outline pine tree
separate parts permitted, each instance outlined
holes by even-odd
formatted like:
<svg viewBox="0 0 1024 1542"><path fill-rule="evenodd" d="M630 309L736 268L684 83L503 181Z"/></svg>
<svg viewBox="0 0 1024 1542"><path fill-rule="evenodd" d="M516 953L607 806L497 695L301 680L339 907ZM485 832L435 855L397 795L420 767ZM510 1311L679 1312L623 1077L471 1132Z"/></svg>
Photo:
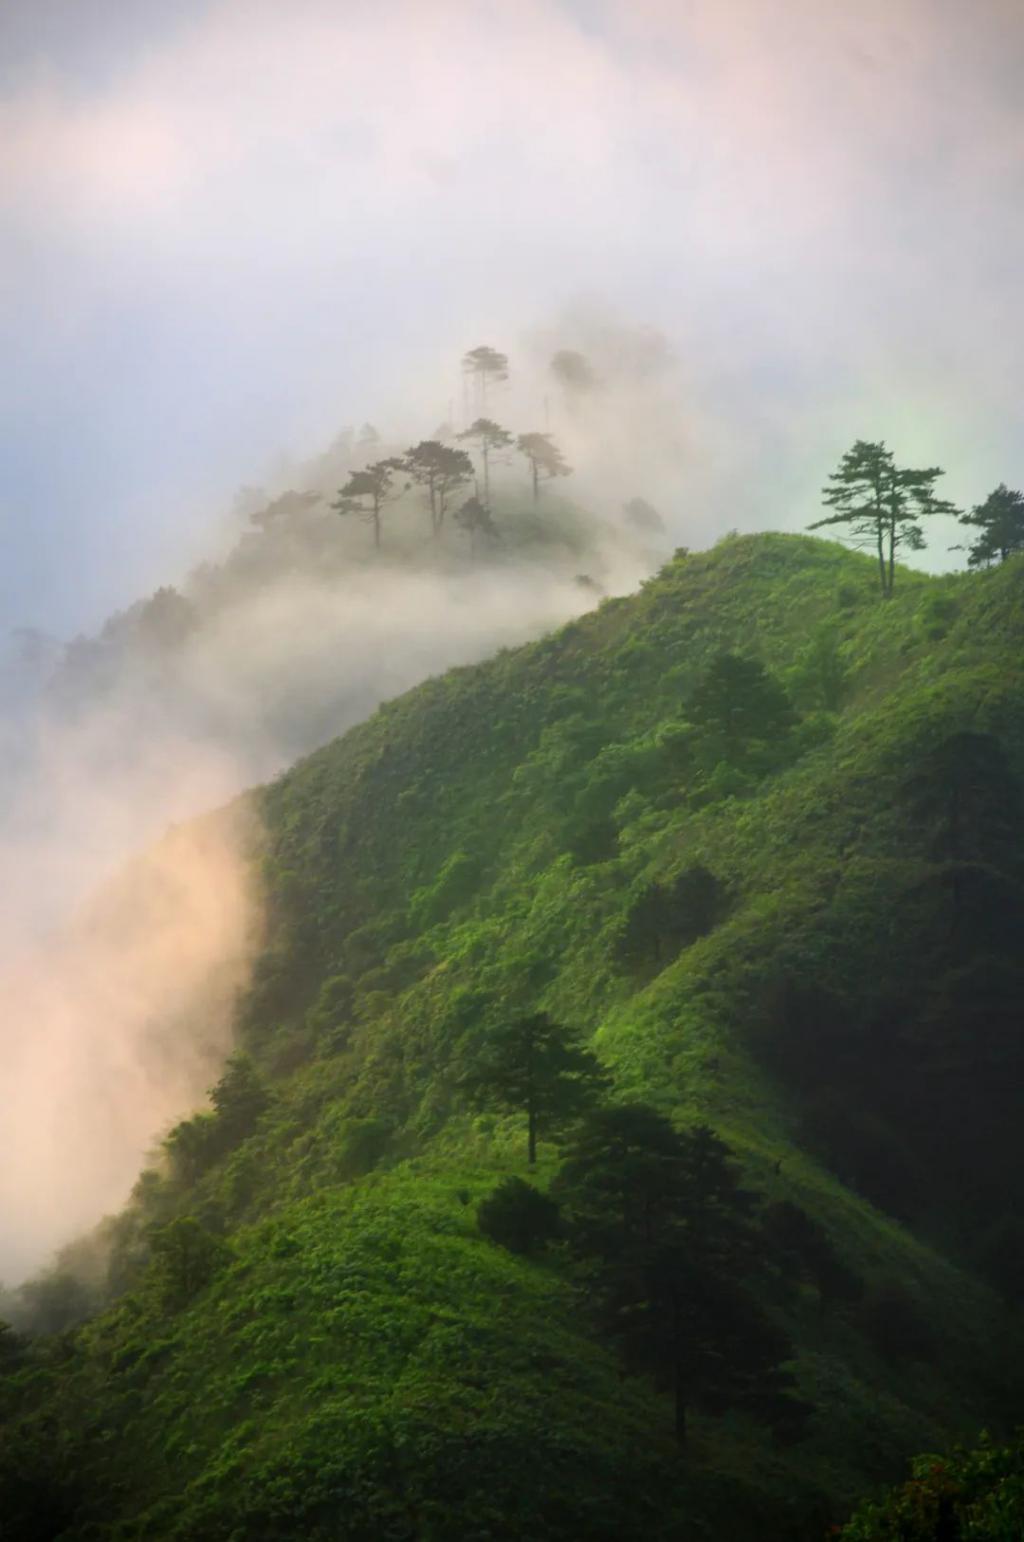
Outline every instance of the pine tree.
<svg viewBox="0 0 1024 1542"><path fill-rule="evenodd" d="M465 451L458 450L435 439L421 442L407 452L404 458L405 469L416 483L426 488L430 502L432 532L435 536L439 535L443 527L449 501L453 493L473 479L473 469L471 459Z"/></svg>
<svg viewBox="0 0 1024 1542"><path fill-rule="evenodd" d="M919 469L899 468L884 442L857 441L842 459L823 492L823 503L837 511L809 525L810 529L847 525L850 533L847 538L854 546L875 548L877 555L882 596L887 598L893 593L896 551L900 549L919 550L926 545L920 521L924 516L956 512L953 504L936 496L933 485L944 472L937 467Z"/></svg>
<svg viewBox="0 0 1024 1542"><path fill-rule="evenodd" d="M409 485L395 488L395 478L406 470L405 463L400 458L388 458L371 464L364 469L352 472L346 484L340 489L337 499L331 506L334 511L342 515L355 514L373 525L375 547L380 548L383 507L399 498Z"/></svg>
<svg viewBox="0 0 1024 1542"><path fill-rule="evenodd" d="M705 1126L681 1134L654 1109L640 1103L595 1110L569 1148L551 1193L562 1203L571 1237L578 1249L594 1261L600 1321L621 1346L628 1364L661 1380L673 1394L676 1437L685 1446L689 1408L696 1405L714 1413L741 1407L773 1424L795 1418L806 1410L789 1396L791 1377L780 1367L790 1351L787 1339L763 1313L749 1287L764 1271L762 1242L753 1222L753 1197L741 1188L728 1148Z"/></svg>
<svg viewBox="0 0 1024 1542"><path fill-rule="evenodd" d="M534 503L539 500L540 481L571 474L572 469L566 462L559 448L548 433L532 432L517 436L516 447L530 463Z"/></svg>
<svg viewBox="0 0 1024 1542"><path fill-rule="evenodd" d="M506 355L488 345L481 345L465 353L462 362L463 373L476 381L479 406L486 412L487 402L487 390L489 382L500 383L508 379L508 359Z"/></svg>
<svg viewBox="0 0 1024 1542"><path fill-rule="evenodd" d="M985 501L960 517L960 524L978 529L980 533L968 549L968 566L973 567L988 566L994 563L1006 561L1011 555L1024 549L1024 494L1000 484Z"/></svg>
<svg viewBox="0 0 1024 1542"><path fill-rule="evenodd" d="M512 435L488 418L478 418L463 432L457 436L461 441L474 441L478 446L481 454L483 471L483 504L490 512L490 459L491 455L512 445Z"/></svg>
<svg viewBox="0 0 1024 1542"><path fill-rule="evenodd" d="M476 1107L503 1109L525 1113L527 1124L528 1161L534 1165L539 1135L584 1112L592 1104L605 1079L597 1058L578 1041L573 1034L542 1012L512 1020L477 1044L462 1078L462 1087Z"/></svg>

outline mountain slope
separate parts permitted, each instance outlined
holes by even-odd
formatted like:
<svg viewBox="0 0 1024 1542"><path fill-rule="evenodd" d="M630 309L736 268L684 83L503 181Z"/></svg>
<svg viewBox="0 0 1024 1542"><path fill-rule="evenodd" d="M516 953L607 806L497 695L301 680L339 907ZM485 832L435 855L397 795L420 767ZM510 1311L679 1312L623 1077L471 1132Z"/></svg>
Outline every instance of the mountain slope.
<svg viewBox="0 0 1024 1542"><path fill-rule="evenodd" d="M130 1209L107 1229L117 1304L84 1326L20 1351L7 1383L9 1506L26 1536L335 1537L815 1536L869 1481L896 1473L905 1454L1012 1416L1022 1362L1019 1330L979 1271L1010 1294L996 1243L1022 1196L1019 926L1024 858L1021 565L942 580L901 572L893 600L878 602L869 561L805 537L757 536L678 556L634 598L610 601L548 639L439 678L400 698L257 794L268 939L237 1024L248 1059L228 1069L214 1106L171 1133L165 1170L144 1175ZM793 1340L798 1389L812 1410L797 1444L780 1444L745 1414L700 1417L685 1465L673 1450L663 1397L639 1377L626 1377L578 1304L575 1267L563 1248L527 1263L481 1237L474 1206L501 1175L525 1171L521 1118L474 1114L460 1088L484 1033L513 1013L539 1008L593 1040L621 1096L644 1097L682 1126L705 1120L727 1141L763 1201L796 1204L823 1227L856 1290L830 1304L808 1284L771 1305ZM171 1233L187 1278L167 1275ZM552 1144L542 1147L541 1182L558 1163Z"/></svg>

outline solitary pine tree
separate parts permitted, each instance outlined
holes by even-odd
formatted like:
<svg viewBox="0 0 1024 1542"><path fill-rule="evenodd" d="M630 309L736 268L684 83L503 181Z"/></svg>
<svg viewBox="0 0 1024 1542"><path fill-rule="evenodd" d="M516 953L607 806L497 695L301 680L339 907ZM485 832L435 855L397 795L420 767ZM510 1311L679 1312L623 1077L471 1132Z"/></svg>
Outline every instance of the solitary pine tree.
<svg viewBox="0 0 1024 1542"><path fill-rule="evenodd" d="M527 1117L528 1163L535 1164L538 1135L583 1112L592 1104L605 1079L599 1061L567 1029L552 1021L545 1012L510 1020L479 1044L461 1083L475 1106L521 1112Z"/></svg>
<svg viewBox="0 0 1024 1542"><path fill-rule="evenodd" d="M823 502L836 512L810 524L809 529L848 525L851 545L876 549L883 598L892 595L896 552L901 548L920 551L925 545L920 519L938 513L956 513L954 504L935 495L934 484L943 473L942 468L899 468L884 442L857 441L842 459L823 492Z"/></svg>
<svg viewBox="0 0 1024 1542"><path fill-rule="evenodd" d="M453 516L455 523L469 535L471 556L476 557L478 540L481 536L497 538L497 530L487 508L478 496L472 495L455 512Z"/></svg>
<svg viewBox="0 0 1024 1542"><path fill-rule="evenodd" d="M1000 484L983 503L960 516L960 523L978 530L979 534L968 549L968 566L973 567L987 566L1007 560L1011 555L1024 549L1024 494Z"/></svg>
<svg viewBox="0 0 1024 1542"><path fill-rule="evenodd" d="M742 1189L726 1146L705 1126L682 1134L653 1109L640 1103L595 1110L568 1149L551 1193L562 1203L571 1239L595 1264L600 1319L634 1368L652 1374L673 1393L677 1441L685 1446L689 1408L695 1405L716 1413L739 1407L775 1425L806 1411L790 1396L791 1378L781 1367L790 1350L786 1338L762 1312L751 1290L763 1268L763 1243L753 1223L753 1197Z"/></svg>
<svg viewBox="0 0 1024 1542"><path fill-rule="evenodd" d="M355 514L372 524L374 532L374 546L380 548L382 515L385 506L395 501L408 488L408 484L395 488L395 478L407 469L400 458L388 458L371 464L364 469L352 472L347 482L341 489L336 500L330 507L341 515Z"/></svg>
<svg viewBox="0 0 1024 1542"><path fill-rule="evenodd" d="M515 445L530 464L534 502L539 500L540 481L570 474L572 469L565 460L559 448L548 433L532 432L519 435Z"/></svg>
<svg viewBox="0 0 1024 1542"><path fill-rule="evenodd" d="M474 442L478 447L481 455L483 472L483 504L490 511L490 458L495 453L508 448L513 443L512 436L492 420L483 417L475 420L468 429L458 435L459 440Z"/></svg>
<svg viewBox="0 0 1024 1542"><path fill-rule="evenodd" d="M451 495L474 478L472 463L468 453L444 444L436 439L421 442L407 452L404 458L405 469L416 483L426 488L430 503L432 531L435 537L441 533Z"/></svg>
<svg viewBox="0 0 1024 1542"><path fill-rule="evenodd" d="M506 355L487 345L482 345L468 351L463 357L462 366L464 374L475 381L479 404L486 413L488 382L499 383L508 379L508 359Z"/></svg>

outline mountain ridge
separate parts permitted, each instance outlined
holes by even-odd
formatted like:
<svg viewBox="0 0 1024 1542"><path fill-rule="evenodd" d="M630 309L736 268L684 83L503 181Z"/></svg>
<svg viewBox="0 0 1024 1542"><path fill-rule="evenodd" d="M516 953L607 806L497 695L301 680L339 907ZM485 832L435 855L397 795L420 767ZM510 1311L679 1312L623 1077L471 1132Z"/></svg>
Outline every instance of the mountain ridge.
<svg viewBox="0 0 1024 1542"><path fill-rule="evenodd" d="M807 536L730 537L706 554L680 553L635 596L609 601L546 638L425 682L249 797L264 822L260 861L267 939L236 1025L248 1072L228 1070L211 1112L183 1121L106 1236L119 1303L64 1339L74 1385L92 1387L100 1413L60 1414L83 1482L61 1536L553 1536L657 1535L814 1536L873 1479L895 1475L904 1456L1010 1415L1019 1384L1020 1331L979 1276L987 1231L1013 1212L1016 1139L999 1087L1013 1073L1016 961L992 917L1016 914L1020 890L1016 785L1023 771L1020 562L981 574L928 577L899 569L894 597L878 602L869 560ZM771 1308L793 1337L799 1389L814 1411L799 1443L778 1446L745 1416L702 1416L688 1463L674 1460L657 1392L639 1377L618 1383L633 1433L616 1443L614 1356L577 1317L572 1270L560 1252L534 1263L512 1258L479 1235L471 1207L503 1173L525 1173L519 1118L473 1113L459 1087L482 1034L511 1014L542 1008L594 1043L621 1099L642 1097L683 1127L708 1122L728 1144L763 1204L795 1203L823 1229L864 1295L828 1306L806 1285ZM228 1250L194 1298L172 1309L154 1297L154 1232L188 1218ZM518 1302L505 1334L492 1322L474 1373L426 1351L441 1326L465 1347L485 1328L489 1295ZM55 1369L19 1372L10 1408L27 1441L60 1383ZM102 1448L117 1407L132 1408L145 1434L131 1481ZM219 1415L190 1446L174 1377L200 1388L204 1355ZM262 1340L279 1347L256 1379L218 1368L217 1323L239 1353ZM317 1357L336 1323L356 1368L348 1385L343 1354L318 1405ZM299 1334L282 1326L281 1292L299 1301L306 1280L314 1298ZM576 1355L596 1367L591 1402L574 1400L569 1371ZM486 1453L505 1442L521 1489L506 1491ZM115 1518L99 1519L95 1495L120 1472ZM156 1454L163 1427L189 1456L179 1471ZM996 980L983 1024L970 1005L982 973ZM354 1257L368 1304L367 1318L342 1280ZM495 1412L511 1388L529 1414L509 1425ZM615 1483L648 1505L642 1520L610 1499ZM551 1497L571 1470L580 1503L568 1511ZM949 787L962 808L955 851L947 824ZM373 1326L394 1320L401 1347L393 1356ZM561 1323L561 1348L521 1349ZM387 1389L371 1375L375 1343L394 1380ZM545 1143L538 1182L557 1169L556 1145ZM240 1411L249 1385L262 1412L255 1424ZM328 1425L348 1454L324 1459ZM458 1440L469 1443L468 1466L448 1467ZM646 1443L655 1465L629 1481ZM945 1128L958 1093L962 1127Z"/></svg>

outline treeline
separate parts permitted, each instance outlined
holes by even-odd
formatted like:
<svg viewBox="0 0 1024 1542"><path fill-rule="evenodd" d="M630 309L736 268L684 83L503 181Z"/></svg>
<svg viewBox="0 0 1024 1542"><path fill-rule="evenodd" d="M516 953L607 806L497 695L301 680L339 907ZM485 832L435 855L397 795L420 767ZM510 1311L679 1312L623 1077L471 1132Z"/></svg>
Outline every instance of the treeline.
<svg viewBox="0 0 1024 1542"><path fill-rule="evenodd" d="M485 410L454 438L473 447L479 458L479 477L469 452L445 441L450 433L420 442L399 455L374 460L361 469L353 470L331 506L340 515L357 515L372 526L375 547L380 548L384 511L416 486L426 492L432 536L439 537L450 509L453 520L469 537L473 554L480 538L493 538L497 533L492 516L491 475L493 462L514 450L527 461L534 502L539 500L542 482L572 473L552 435L534 430L514 436L485 413L488 387L508 378L508 356L484 344L467 352L462 362L464 374L472 379L477 397ZM454 501L472 485L475 490L456 505Z"/></svg>

